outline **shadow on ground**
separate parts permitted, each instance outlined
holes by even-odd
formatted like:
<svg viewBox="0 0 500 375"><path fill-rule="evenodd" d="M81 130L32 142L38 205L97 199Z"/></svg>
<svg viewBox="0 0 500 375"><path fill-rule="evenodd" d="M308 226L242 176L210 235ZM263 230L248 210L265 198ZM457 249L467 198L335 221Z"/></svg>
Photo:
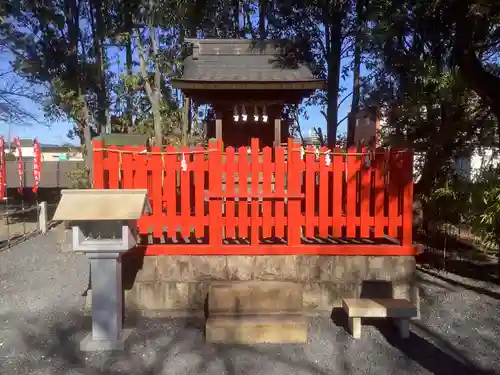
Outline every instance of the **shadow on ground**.
<svg viewBox="0 0 500 375"><path fill-rule="evenodd" d="M308 345L273 346L269 345L256 346L212 345L205 343L203 333L204 321L196 318L174 319L149 319L133 317L127 319L126 327L132 325L135 329L127 342L126 352L104 353L87 353L79 351L79 342L91 328L90 319L79 312L53 317L53 323L41 328L39 318L26 319L16 328L17 342L25 346L22 353L10 353L5 346L0 349L0 356L6 359L3 369L3 373L83 374L87 375L140 374L226 374L230 375L249 374L270 375L268 364L272 363L272 374L313 374L317 375L371 373L359 368L360 353L367 361L372 355L376 358L382 355L386 364L385 373L400 373L401 363L412 362L403 373L414 374L416 363L434 375L494 375L493 371L487 372L476 367L447 341L437 336L420 323L416 323L409 340L401 340L395 333L394 327L384 322L367 321L363 324L375 325L386 338L386 342L373 341L372 337L366 336L360 340L352 340L343 329L330 325L330 329L326 331L316 327L312 330L333 341L332 366L328 367L307 357L308 350L314 352ZM345 315L335 311L333 316L335 324L345 327ZM15 322L15 316L2 316L1 320ZM424 336L430 337L437 345L432 343Z"/></svg>
<svg viewBox="0 0 500 375"><path fill-rule="evenodd" d="M417 321L413 321L413 326L409 339L401 339L398 333L397 327L390 320L384 319L378 319L366 318L362 320L362 327L366 328L367 326L374 327L384 336L387 342L410 360L414 361L427 370L430 374L439 375L497 375L496 371L480 369L450 343L445 339L430 330L421 323ZM342 309L334 309L331 317L334 324L348 331L348 318ZM363 335L360 340L364 340Z"/></svg>
<svg viewBox="0 0 500 375"><path fill-rule="evenodd" d="M445 233L435 233L431 234L421 234L417 235L416 239L423 247L423 253L417 256L417 262L422 265L438 270L442 270L454 273L460 276L467 277L477 280L498 283L499 279L497 274L499 269L496 261L491 255L480 249L473 242Z"/></svg>

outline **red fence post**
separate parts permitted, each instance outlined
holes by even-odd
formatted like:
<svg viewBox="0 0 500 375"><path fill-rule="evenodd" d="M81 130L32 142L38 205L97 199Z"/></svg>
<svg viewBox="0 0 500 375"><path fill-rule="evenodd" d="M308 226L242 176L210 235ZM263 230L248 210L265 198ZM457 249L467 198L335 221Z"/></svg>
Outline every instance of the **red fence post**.
<svg viewBox="0 0 500 375"><path fill-rule="evenodd" d="M103 166L104 158L104 141L93 140L92 142L93 148L92 146L93 158L93 181L91 181L93 189L104 189L104 164Z"/></svg>
<svg viewBox="0 0 500 375"><path fill-rule="evenodd" d="M413 217L413 152L408 150L409 151L404 152L403 167L404 180L403 181L403 193L402 197L403 201L402 218L402 235L401 244L408 246L412 245Z"/></svg>
<svg viewBox="0 0 500 375"><path fill-rule="evenodd" d="M288 142L287 184L288 196L287 235L287 242L289 246L297 246L301 244L301 223L300 225L301 217L301 202L298 197L301 193L301 169L300 162L301 162L299 149L300 145L296 143L290 138Z"/></svg>
<svg viewBox="0 0 500 375"><path fill-rule="evenodd" d="M220 148L221 145L215 140L211 140L209 143L209 191L211 196L209 206L209 242L211 246L218 247L222 245L221 221L222 215L222 188L221 157L222 151Z"/></svg>
<svg viewBox="0 0 500 375"><path fill-rule="evenodd" d="M259 243L260 226L259 225L259 201L258 197L259 193L259 176L261 168L260 169L259 152L259 138L252 138L251 143L251 204L251 235L250 239L252 245L257 246Z"/></svg>

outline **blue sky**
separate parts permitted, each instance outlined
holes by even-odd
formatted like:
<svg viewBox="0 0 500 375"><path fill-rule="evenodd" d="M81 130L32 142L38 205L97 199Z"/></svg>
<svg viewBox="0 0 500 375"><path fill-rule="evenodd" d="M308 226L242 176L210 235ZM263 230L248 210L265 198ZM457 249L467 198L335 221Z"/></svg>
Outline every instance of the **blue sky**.
<svg viewBox="0 0 500 375"><path fill-rule="evenodd" d="M5 140L11 139L15 136L22 138L37 138L41 143L50 144L58 144L69 143L78 144L79 140L72 140L67 137L68 132L72 126L70 121L60 121L56 122L45 119L43 109L38 105L32 101L27 99L21 99L20 104L23 108L31 113L40 123L32 122L31 124L7 123L0 120L0 135L4 136ZM320 112L321 108L315 107L307 107L308 119L302 118L301 123L302 131L304 136L308 135L311 128L315 126L321 126L325 131L325 121L323 116ZM11 56L6 53L0 53L0 73L10 69L10 62ZM350 109L351 99L345 100L339 109L339 119L344 118ZM119 72L124 70L124 56L117 56L117 59L110 58L111 61L115 61L116 65L115 70ZM346 80L340 83L347 88L346 93L351 92L352 82L352 77L350 74ZM339 126L339 133L346 132L346 120ZM4 87L4 83L0 77L0 87ZM22 80L18 76L17 79Z"/></svg>

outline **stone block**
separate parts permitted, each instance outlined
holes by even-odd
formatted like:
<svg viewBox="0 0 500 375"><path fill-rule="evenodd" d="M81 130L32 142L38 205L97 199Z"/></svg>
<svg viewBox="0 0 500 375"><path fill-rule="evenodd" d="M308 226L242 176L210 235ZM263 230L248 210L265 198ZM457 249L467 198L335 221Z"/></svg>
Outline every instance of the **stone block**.
<svg viewBox="0 0 500 375"><path fill-rule="evenodd" d="M135 278L135 281L140 282L152 282L157 280L157 263L158 257L154 256L148 256L143 258L141 263L141 268L139 269Z"/></svg>
<svg viewBox="0 0 500 375"><path fill-rule="evenodd" d="M309 256L305 255L303 256L297 256L297 276L298 280L303 281L327 281L331 280L332 276L332 270L334 262L337 257L331 256Z"/></svg>
<svg viewBox="0 0 500 375"><path fill-rule="evenodd" d="M190 256L190 262L193 276L195 280L224 280L228 278L227 261L227 257L223 256Z"/></svg>
<svg viewBox="0 0 500 375"><path fill-rule="evenodd" d="M399 284L393 284L393 298L398 299L404 299L411 300L413 299L412 292L411 294L412 289L411 285L407 283L406 284L402 283L397 283Z"/></svg>
<svg viewBox="0 0 500 375"><path fill-rule="evenodd" d="M192 256L168 256L166 255L158 257L158 262L157 266L158 270L158 280L173 281L194 281L194 271L191 264L192 260Z"/></svg>
<svg viewBox="0 0 500 375"><path fill-rule="evenodd" d="M227 274L229 280L251 280L254 278L255 270L255 256L228 256L226 263Z"/></svg>
<svg viewBox="0 0 500 375"><path fill-rule="evenodd" d="M387 281L392 280L393 276L393 265L391 261L391 257L381 256L370 256L366 258L367 266L366 275L364 279L371 280L383 280Z"/></svg>
<svg viewBox="0 0 500 375"><path fill-rule="evenodd" d="M323 294L323 284L316 282L308 282L303 284L303 306L304 310L308 311L315 310L323 310L327 309L327 305L324 292Z"/></svg>
<svg viewBox="0 0 500 375"><path fill-rule="evenodd" d="M257 256L255 259L255 265L254 278L264 280L297 280L297 257L293 255L287 255L285 256Z"/></svg>
<svg viewBox="0 0 500 375"><path fill-rule="evenodd" d="M331 281L342 283L347 283L358 282L366 277L367 269L367 262L365 256L335 256L332 260L332 266Z"/></svg>
<svg viewBox="0 0 500 375"><path fill-rule="evenodd" d="M302 294L302 286L296 283L276 281L253 281L231 282L217 282L210 284L208 296L208 303L209 315L224 314L240 315L251 314L292 313L301 312L303 308Z"/></svg>
<svg viewBox="0 0 500 375"><path fill-rule="evenodd" d="M140 310L190 310L195 309L200 306L201 302L196 300L198 294L197 287L185 282L157 282L153 283L136 283L133 288L127 296L126 301L127 305L135 306Z"/></svg>
<svg viewBox="0 0 500 375"><path fill-rule="evenodd" d="M322 286L322 292L324 304L326 309L330 309L342 306L342 298L358 298L360 294L360 284L356 283L323 283Z"/></svg>
<svg viewBox="0 0 500 375"><path fill-rule="evenodd" d="M391 257L392 279L395 283L400 282L414 282L416 274L416 260L414 256L395 256Z"/></svg>
<svg viewBox="0 0 500 375"><path fill-rule="evenodd" d="M303 344L307 343L308 329L307 319L301 315L273 315L269 316L263 315L261 316L248 316L244 317L224 316L220 316L210 317L206 323L206 340L211 343L236 344L244 344L248 345L253 344L269 343L274 344L287 344L292 343L299 344Z"/></svg>
<svg viewBox="0 0 500 375"><path fill-rule="evenodd" d="M126 297L126 306L140 310L163 311L172 311L181 310L185 311L198 310L203 310L207 293L207 288L205 283L201 282L172 282L162 281L164 282L146 283L136 283L133 288Z"/></svg>

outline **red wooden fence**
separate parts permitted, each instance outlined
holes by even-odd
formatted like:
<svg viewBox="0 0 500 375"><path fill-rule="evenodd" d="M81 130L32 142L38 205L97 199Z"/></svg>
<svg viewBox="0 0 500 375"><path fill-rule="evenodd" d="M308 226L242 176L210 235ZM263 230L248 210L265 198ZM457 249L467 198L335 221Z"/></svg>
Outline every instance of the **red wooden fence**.
<svg viewBox="0 0 500 375"><path fill-rule="evenodd" d="M143 238L142 247L148 255L160 254L219 255L325 254L332 255L414 255L416 250L412 244L413 154L408 150L377 149L374 153L367 150L327 150L301 149L300 144L290 141L286 147L259 149L258 139L253 139L250 148L242 147L236 150L230 146L224 151L220 142L210 142L208 148L196 147L192 148L156 147L146 151L143 147L104 147L102 142L94 140L94 188L147 188L153 214L139 219L139 231Z"/></svg>

